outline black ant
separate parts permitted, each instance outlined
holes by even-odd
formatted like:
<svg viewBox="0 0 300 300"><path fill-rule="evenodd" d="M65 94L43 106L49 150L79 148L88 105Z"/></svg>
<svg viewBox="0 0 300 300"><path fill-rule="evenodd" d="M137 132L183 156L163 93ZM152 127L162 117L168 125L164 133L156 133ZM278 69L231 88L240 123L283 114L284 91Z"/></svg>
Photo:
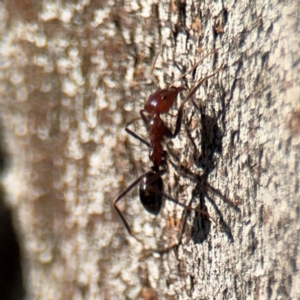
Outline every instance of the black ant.
<svg viewBox="0 0 300 300"><path fill-rule="evenodd" d="M149 157L153 164L150 170L142 174L127 187L113 202L115 208L123 222L128 232L132 235L131 231L127 222L117 206L118 201L122 199L129 191L139 183L139 190L140 200L144 208L150 213L156 215L160 212L162 205L162 198L164 197L188 210L193 210L201 214L205 215L213 220L207 212L196 208L192 208L163 193L163 185L162 176L167 170L166 159L167 161L167 153L163 148L162 143L165 138L175 138L178 134L181 128L182 119L184 106L193 96L202 83L216 74L223 68L223 65L213 73L200 80L190 91L180 106L178 111L175 129L174 133L168 128L160 117L161 114L168 114L176 99L179 93L185 90L183 86L177 87L173 86L174 82L178 81L196 69L199 64L208 56L217 51L212 51L206 55L200 60L189 70L171 83L166 89L159 89L154 93L150 95L144 107L140 112L140 116L146 126L150 141L148 142L128 128L132 121L127 124L125 129L127 133L139 140L151 149ZM151 69L151 76L157 57L157 55ZM148 118L145 113L149 114Z"/></svg>

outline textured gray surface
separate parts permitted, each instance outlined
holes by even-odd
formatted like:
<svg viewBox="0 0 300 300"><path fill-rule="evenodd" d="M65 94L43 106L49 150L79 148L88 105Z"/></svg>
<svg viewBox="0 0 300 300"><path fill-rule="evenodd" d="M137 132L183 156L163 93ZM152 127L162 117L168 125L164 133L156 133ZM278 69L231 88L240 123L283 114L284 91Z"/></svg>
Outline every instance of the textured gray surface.
<svg viewBox="0 0 300 300"><path fill-rule="evenodd" d="M190 2L126 3L85 1L52 4L46 0L38 5L28 2L22 6L17 2L0 7L1 27L1 116L6 128L6 142L12 158L11 168L4 182L23 244L24 272L30 299L300 299L299 250L299 155L300 151L299 116L300 102L299 81L299 7L296 1L247 2L242 1L222 2L201 1L200 5ZM178 176L173 167L164 178L166 192L191 205L204 207L217 220L217 224L191 213L187 219L182 240L178 247L160 254L148 251L165 249L177 241L182 223L182 210L167 202L159 218L154 219L143 212L135 191L120 205L135 235L144 240L141 244L130 238L112 209L111 202L133 179L149 168L148 149L127 135L123 129L126 122L136 117L146 98L155 88L150 79L150 70L155 54L160 51L154 74L162 85L177 77L212 49L218 49L218 53L209 57L185 83L188 89L223 63L224 69L200 88L193 104L189 102L185 111L184 124L179 136L168 145L183 167L190 171L190 176ZM237 210L214 193L203 191L203 185L211 186L228 199L242 201ZM136 129L143 134L142 124L136 123Z"/></svg>

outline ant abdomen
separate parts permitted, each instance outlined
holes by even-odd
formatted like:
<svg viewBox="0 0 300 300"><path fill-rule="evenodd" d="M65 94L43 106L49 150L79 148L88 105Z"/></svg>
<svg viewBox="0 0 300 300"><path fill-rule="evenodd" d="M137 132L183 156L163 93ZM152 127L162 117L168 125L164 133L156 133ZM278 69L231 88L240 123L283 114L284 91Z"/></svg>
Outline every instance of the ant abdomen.
<svg viewBox="0 0 300 300"><path fill-rule="evenodd" d="M140 199L143 206L149 213L156 215L158 215L161 209L163 198L162 200L163 190L163 182L161 176L157 177L157 173L153 171L146 173L142 178L140 182L140 190L139 188Z"/></svg>

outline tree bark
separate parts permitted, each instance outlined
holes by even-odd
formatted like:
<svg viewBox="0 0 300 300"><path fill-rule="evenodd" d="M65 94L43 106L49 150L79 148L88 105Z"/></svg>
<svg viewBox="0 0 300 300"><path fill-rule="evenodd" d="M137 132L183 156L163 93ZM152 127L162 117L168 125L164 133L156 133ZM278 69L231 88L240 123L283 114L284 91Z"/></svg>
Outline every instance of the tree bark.
<svg viewBox="0 0 300 300"><path fill-rule="evenodd" d="M125 2L89 1L25 2L14 1L1 5L1 118L4 126L5 142L10 160L10 167L3 181L7 196L6 202L12 208L22 250L27 299L300 299L299 219L300 97L299 5L297 1L277 1L270 2L159 1ZM129 235L112 206L112 200L135 179L151 167L148 148L124 132L125 124L138 116L148 96L157 89L151 78L151 65L158 52L153 74L161 87L166 86L210 52L197 69L175 84L183 84L186 89L179 98L171 113L176 115L180 103L197 82L223 65L222 70L203 84L185 107L181 131L175 140L166 140L165 148L170 156L167 174L163 176L164 192L181 202L208 212L210 219L193 211L188 212L166 200L161 214L154 218L142 209L138 196L138 186L117 204L138 241ZM147 139L147 134L141 121L135 121L131 128ZM167 125L174 129L174 118L167 116Z"/></svg>

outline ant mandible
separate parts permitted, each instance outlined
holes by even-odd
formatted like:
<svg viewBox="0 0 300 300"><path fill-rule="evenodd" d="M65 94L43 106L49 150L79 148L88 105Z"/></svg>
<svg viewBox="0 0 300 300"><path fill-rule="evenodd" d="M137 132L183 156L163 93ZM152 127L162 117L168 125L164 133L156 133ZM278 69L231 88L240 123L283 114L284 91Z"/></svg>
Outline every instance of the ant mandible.
<svg viewBox="0 0 300 300"><path fill-rule="evenodd" d="M166 172L167 168L166 164L167 154L162 145L164 138L175 138L178 134L181 128L184 105L192 98L197 90L203 82L217 74L223 67L223 65L213 73L200 80L190 91L180 106L178 111L175 129L174 133L168 128L160 117L161 114L168 114L176 99L179 93L184 90L184 86L175 87L173 84L195 70L202 61L212 53L217 51L213 50L196 63L193 67L178 78L170 83L166 89L159 89L154 93L150 95L143 109L140 110L140 116L146 127L149 137L150 143L128 128L133 121L129 122L125 128L126 132L143 143L151 149L149 157L153 164L149 171L145 172L135 180L113 201L114 207L122 220L129 234L133 236L128 224L118 207L117 204L127 193L139 183L139 192L140 200L144 208L151 214L158 215L161 209L163 197L183 207L187 210L193 210L198 213L205 215L212 219L207 212L196 208L192 208L163 193L163 184L162 177ZM157 55L151 69L151 77L157 57ZM148 118L145 113L149 114Z"/></svg>

